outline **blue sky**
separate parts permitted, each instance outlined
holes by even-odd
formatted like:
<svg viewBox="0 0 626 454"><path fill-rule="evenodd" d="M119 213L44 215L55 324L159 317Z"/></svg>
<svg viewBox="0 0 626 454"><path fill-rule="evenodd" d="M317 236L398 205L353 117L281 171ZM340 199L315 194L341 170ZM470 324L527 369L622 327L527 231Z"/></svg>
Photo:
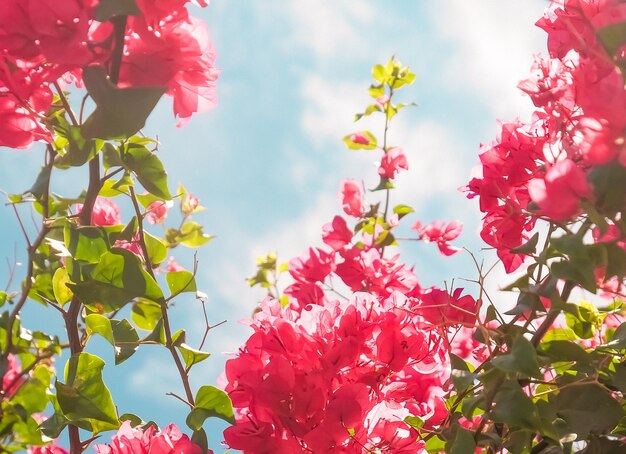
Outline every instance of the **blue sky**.
<svg viewBox="0 0 626 454"><path fill-rule="evenodd" d="M208 114L195 116L185 128L175 128L170 99L164 99L148 121L147 133L159 135L162 160L169 171L172 189L180 181L208 208L196 217L217 238L199 251L198 286L209 296L207 305L212 324L226 319L229 323L211 332L207 348L214 355L192 373L193 385L214 384L226 358L221 352L236 350L250 332L236 321L249 316L262 294L247 287L244 279L254 273L254 257L273 250L284 261L319 243L321 227L340 210L336 195L340 180L349 176L372 187L377 177L372 155L350 152L342 146L341 137L365 126L376 131L381 122L352 125L353 114L367 105L371 66L394 55L419 75L416 84L400 93L404 100L417 102L419 107L403 111L391 129L391 143L404 147L412 169L400 178L392 202L410 204L418 211L413 220L461 219L466 229L457 243L478 252L481 246L476 232L480 217L476 205L455 190L468 180L480 142L493 140L497 119L528 118L532 107L514 86L527 75L533 54L544 51L544 33L532 25L548 3L543 0L458 0L377 2L373 0L215 1L206 9L192 8L192 13L207 21L222 70L219 83L219 107ZM184 407L163 393L181 388L167 352L145 346L121 367L107 366L105 373L121 412L131 411L162 424L172 421L184 426ZM444 280L476 277L467 253L443 260L432 246L410 242L400 247L406 262L413 264L423 286L442 285ZM0 150L0 188L13 194L29 187L43 155L40 147L25 151ZM194 300L180 300L173 311L175 325L186 328L192 340L198 340L203 328L201 307ZM19 258L24 259L22 241L14 215L2 206L0 257L12 260L16 243ZM76 171L65 175L57 172L56 191L72 196L84 174ZM49 313L39 308L24 315L29 326L46 327ZM191 252L176 250L174 255L189 269L192 264ZM214 445L221 440L219 424L207 424ZM109 347L93 345L109 361L113 357ZM500 271L491 285L496 288Z"/></svg>

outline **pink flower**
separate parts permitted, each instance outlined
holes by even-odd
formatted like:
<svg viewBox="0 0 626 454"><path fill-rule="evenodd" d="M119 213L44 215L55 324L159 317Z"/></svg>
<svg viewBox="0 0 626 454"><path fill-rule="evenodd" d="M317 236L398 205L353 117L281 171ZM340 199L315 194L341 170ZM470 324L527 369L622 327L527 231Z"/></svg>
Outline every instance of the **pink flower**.
<svg viewBox="0 0 626 454"><path fill-rule="evenodd" d="M323 231L322 238L324 243L331 247L335 251L339 250L350 243L354 233L349 229L345 220L340 216L335 216L332 222L324 225L322 229Z"/></svg>
<svg viewBox="0 0 626 454"><path fill-rule="evenodd" d="M137 232L131 241L119 240L115 242L114 246L128 250L132 252L139 257L143 257L143 252L140 239L139 232Z"/></svg>
<svg viewBox="0 0 626 454"><path fill-rule="evenodd" d="M199 205L199 199L192 194L191 193L187 193L184 199L181 204L181 210L184 215L187 216L191 215L196 209Z"/></svg>
<svg viewBox="0 0 626 454"><path fill-rule="evenodd" d="M7 358L7 366L6 371L2 379L2 391L6 396L10 396L17 391L17 390L25 380L25 377L19 377L22 371L17 359L15 355L9 354Z"/></svg>
<svg viewBox="0 0 626 454"><path fill-rule="evenodd" d="M346 179L341 182L340 189L338 196L340 198L344 212L350 216L359 217L363 214L363 194L360 185L355 181L351 179Z"/></svg>
<svg viewBox="0 0 626 454"><path fill-rule="evenodd" d="M167 263L167 270L168 272L172 272L185 271L185 268L181 266L181 265L177 263L173 256L170 256Z"/></svg>
<svg viewBox="0 0 626 454"><path fill-rule="evenodd" d="M47 138L49 134L36 120L28 110L20 106L12 96L3 96L0 92L0 146L22 149L27 148L31 145L33 141Z"/></svg>
<svg viewBox="0 0 626 454"><path fill-rule="evenodd" d="M432 288L424 291L419 298L419 304L413 309L431 323L435 325L457 325L461 324L469 327L474 326L476 321L481 302L480 300L476 300L470 295L461 296L463 289L458 287L452 294L437 288Z"/></svg>
<svg viewBox="0 0 626 454"><path fill-rule="evenodd" d="M419 221L412 226L412 230L418 231L419 239L428 242L432 242L436 243L441 253L446 256L451 256L462 249L453 246L449 242L457 238L460 234L462 230L462 224L458 221L445 222L441 221L436 221L423 227Z"/></svg>
<svg viewBox="0 0 626 454"><path fill-rule="evenodd" d="M34 446L29 448L28 453L31 454L69 454L67 450L54 444L43 446Z"/></svg>
<svg viewBox="0 0 626 454"><path fill-rule="evenodd" d="M395 178L397 173L402 169L407 170L409 168L407 159L402 149L398 147L396 147L387 151L382 158L378 172L382 177L390 179Z"/></svg>
<svg viewBox="0 0 626 454"><path fill-rule="evenodd" d="M155 432L155 427L151 426L145 431L138 428L132 428L129 421L125 421L120 428L117 434L113 436L110 444L100 444L94 445L95 451L99 454L199 454L203 453L200 447L192 443L187 435L181 433L175 425L171 424L159 432Z"/></svg>
<svg viewBox="0 0 626 454"><path fill-rule="evenodd" d="M364 145L366 146L370 144L370 140L364 132L359 132L352 134L350 137L350 141L357 144Z"/></svg>
<svg viewBox="0 0 626 454"><path fill-rule="evenodd" d="M217 105L216 83L219 71L215 68L216 53L209 39L208 31L204 23L194 18L181 22L165 23L155 31L142 17L133 17L128 21L132 32L127 42L127 54L122 63L119 85L123 87L134 86L166 86L168 95L174 97L174 114L180 118L179 126L188 121L194 112L204 112Z"/></svg>
<svg viewBox="0 0 626 454"><path fill-rule="evenodd" d="M568 220L579 213L581 200L591 198L593 192L587 181L585 172L570 159L566 159L556 163L548 169L543 179L536 179L531 181L527 187L531 198L539 207L539 213L555 221Z"/></svg>
<svg viewBox="0 0 626 454"><path fill-rule="evenodd" d="M97 226L108 226L121 224L121 219L119 209L115 203L111 199L100 197L96 199L92 213L91 224ZM77 204L76 207L77 213L81 213L83 206L82 204Z"/></svg>
<svg viewBox="0 0 626 454"><path fill-rule="evenodd" d="M155 201L148 206L146 210L147 211L146 218L150 224L162 224L165 220L167 216L169 209L172 205L172 201Z"/></svg>

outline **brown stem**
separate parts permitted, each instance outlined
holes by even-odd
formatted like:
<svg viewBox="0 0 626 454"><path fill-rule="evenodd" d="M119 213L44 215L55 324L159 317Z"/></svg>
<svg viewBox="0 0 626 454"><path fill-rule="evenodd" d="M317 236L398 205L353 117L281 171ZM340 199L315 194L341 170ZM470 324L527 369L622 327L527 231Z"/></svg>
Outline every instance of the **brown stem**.
<svg viewBox="0 0 626 454"><path fill-rule="evenodd" d="M119 74L122 60L127 21L127 16L115 16L110 20L114 27L115 45L112 56L109 78L113 84L117 84L119 80Z"/></svg>
<svg viewBox="0 0 626 454"><path fill-rule="evenodd" d="M91 225L91 220L94 206L99 192L101 188L100 177L100 158L98 154L89 163L89 183L87 192L79 219L81 225ZM70 346L71 356L82 352L83 348L78 327L78 320L80 315L82 304L78 298L74 296L71 301L65 319L66 329ZM70 454L82 454L84 447L80 439L79 427L72 425L68 425L68 433L70 444Z"/></svg>
<svg viewBox="0 0 626 454"><path fill-rule="evenodd" d="M560 311L550 311L547 315L541 324L537 329L531 338L531 342L533 346L537 347L548 330L556 319L560 313ZM561 296L561 300L565 302L569 298L571 291L575 288L575 284L571 281L566 281Z"/></svg>

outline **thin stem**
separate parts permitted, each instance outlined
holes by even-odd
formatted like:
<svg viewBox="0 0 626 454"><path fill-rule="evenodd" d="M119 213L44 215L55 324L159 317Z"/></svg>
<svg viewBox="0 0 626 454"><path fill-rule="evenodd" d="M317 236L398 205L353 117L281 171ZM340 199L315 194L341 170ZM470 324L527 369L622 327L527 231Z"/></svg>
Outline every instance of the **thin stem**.
<svg viewBox="0 0 626 454"><path fill-rule="evenodd" d="M64 108L70 119L74 127L80 124L72 110L70 105L66 97L64 92L56 80L53 84L59 96Z"/></svg>
<svg viewBox="0 0 626 454"><path fill-rule="evenodd" d="M171 328L169 320L167 303L161 304L161 310L166 341L166 347L170 352L178 371L185 390L187 400L193 407L194 403L194 398L189 381L187 372L180 358L172 339ZM143 224L143 216L133 187L131 185L129 188L131 198L136 215L138 224L138 229L140 244L146 265L147 272L155 279L154 271L149 257L145 239Z"/></svg>
<svg viewBox="0 0 626 454"><path fill-rule="evenodd" d="M44 240L49 231L47 223L47 219L49 215L48 205L48 198L50 178L48 178L43 194L42 201L42 214L43 218L41 230L35 240L28 244L28 262L26 275L23 281L20 298L11 312L7 321L7 330L6 347L4 352L2 352L1 358L6 359L11 351L13 346L13 326L20 312L27 300L28 296L33 284L35 255L37 250ZM53 165L55 153L51 146L47 146L45 165L50 171Z"/></svg>
<svg viewBox="0 0 626 454"><path fill-rule="evenodd" d="M119 80L119 74L122 60L127 21L127 16L115 16L110 20L114 27L115 46L113 52L111 63L110 74L109 76L112 83L117 84Z"/></svg>

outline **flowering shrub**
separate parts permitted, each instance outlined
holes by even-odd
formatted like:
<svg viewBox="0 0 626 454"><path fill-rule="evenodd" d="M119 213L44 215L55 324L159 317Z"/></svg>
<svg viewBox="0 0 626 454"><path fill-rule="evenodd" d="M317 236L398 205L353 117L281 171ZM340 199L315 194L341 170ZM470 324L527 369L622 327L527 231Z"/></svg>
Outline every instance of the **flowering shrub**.
<svg viewBox="0 0 626 454"><path fill-rule="evenodd" d="M375 154L379 162L373 185L345 178L337 195L343 212L321 228L322 247L314 247L283 265L273 253L261 258L249 285L261 285L268 293L248 322L253 334L226 364L224 390L206 384L194 392L188 378L192 368L210 355L204 349L209 323L199 346L188 345L184 329L174 330L168 314L172 302L187 297L203 301L195 280L197 264L189 272L172 256L179 245L195 249L212 239L192 217L203 207L182 185L172 195L165 169L158 156L158 142L139 132L162 95L171 95L179 126L216 104L215 54L205 26L189 14L187 0L6 0L0 12L0 147L29 148L36 140L45 147L44 166L28 191L8 196L27 245L27 267L19 290L0 291L0 375L0 448L5 452L66 453L54 440L69 440L69 454L80 454L93 443L97 453L211 453L203 425L214 416L233 424L224 431L225 444L246 453L508 452L517 453L623 452L626 437L626 312L622 301L626 268L626 89L626 4L619 0L554 0L537 23L548 35L548 57L536 57L529 77L518 85L537 107L529 121L500 122L496 141L480 146L480 163L464 190L484 214L480 236L496 253L513 282L502 290L519 292L515 306L503 313L496 296L487 294L483 269L478 263L477 292L422 283L395 247L403 240L434 243L444 258L462 251L455 244L462 227L458 221L412 222L412 238L397 238L397 228L413 214L411 206L389 202L398 174L409 169L404 149L390 144L389 125L407 104L397 102L397 91L414 83L415 74L395 59L373 67L372 102L355 120L375 114L382 121L382 136L362 129L343 137L348 149ZM103 379L104 360L88 351L92 336L99 336L112 345L116 364L126 361L144 344L161 345L169 352L184 392L172 395L186 405L189 436L172 424L162 429L134 414L120 413ZM21 326L21 310L33 300L52 309L64 324L67 339ZM75 198L51 192L51 180L69 167L88 167L87 189ZM30 205L40 226L34 238L23 228L19 206ZM55 377L54 360L64 348L70 350L63 377ZM69 91L73 85L87 91L78 111ZM288 272L289 283L280 292L279 277ZM152 232L153 225L166 225L162 237ZM592 301L571 301L582 292ZM114 199L127 199L128 213ZM176 213L181 223L168 226Z"/></svg>
<svg viewBox="0 0 626 454"><path fill-rule="evenodd" d="M479 267L480 299L464 294L462 289L423 288L397 252L389 253L396 244L395 229L413 210L404 204L392 208L388 198L398 172L409 168L402 149L388 144L388 124L405 104L394 104L396 91L416 77L394 59L373 68L374 83L368 91L375 101L355 118L381 113L384 123L382 140L364 129L345 136L344 142L351 150L376 150L381 153L378 185L370 192L385 191L384 200L367 206L364 186L351 178L343 181L338 195L344 212L353 222L338 216L323 228L324 248L313 248L287 265L292 281L280 296L276 277L282 271L273 255L259 261L259 271L249 282L268 288L268 296L250 322L253 334L226 367L227 391L236 410L237 424L224 432L227 445L247 452L514 452L621 452L624 448L624 346L623 283L626 268L624 209L626 205L625 110L626 6L622 1L553 1L537 24L548 33L548 58L536 57L531 76L519 84L537 108L530 121L500 122L497 140L480 147L480 164L465 190L484 214L481 237L497 254L507 273L522 272L505 290L520 292L516 306L503 314L483 286L485 277ZM450 243L460 235L460 223L437 221L424 226L418 220L413 226L419 240L436 243L443 256L460 251ZM609 299L598 304L569 301L575 288ZM490 304L479 314L485 296Z"/></svg>
<svg viewBox="0 0 626 454"><path fill-rule="evenodd" d="M103 437L95 452L199 453L208 451L208 441L201 424L211 415L231 421L232 411L225 393L208 385L194 392L189 383L190 369L210 355L186 343L185 330L173 331L167 312L172 301L196 294L195 269L187 272L169 253L178 246L197 248L211 239L191 217L203 207L181 185L173 198L166 172L158 156L158 142L139 132L163 93L174 98L174 111L180 125L216 104L216 56L204 24L189 14L187 1L46 0L6 1L0 9L0 146L27 148L39 140L45 148L44 165L33 186L23 193L8 196L21 226L20 205L30 205L39 216L40 226L34 239L22 228L27 246L27 269L19 291L0 291L0 306L4 306L0 326L0 371L2 375L0 422L0 448L3 452L66 453L65 449L51 442L65 432L71 454L83 452L103 432L120 429L108 444ZM190 407L191 438L172 425L160 431L134 414L120 414L102 378L104 360L87 351L91 337L98 335L113 345L116 365L125 361L143 344L160 344L169 351L184 388L184 397L176 396ZM50 307L64 322L67 339L22 327L19 314L33 300ZM50 191L51 181L70 166L90 169L86 190L76 197L61 196ZM180 213L180 225L167 228L161 237L149 232L145 224L164 224L176 200ZM70 350L64 376L56 377L52 360L64 349ZM86 90L85 98L75 106L69 90L74 86ZM121 209L114 198L126 198L132 206L132 214ZM164 280L157 277L163 266Z"/></svg>

